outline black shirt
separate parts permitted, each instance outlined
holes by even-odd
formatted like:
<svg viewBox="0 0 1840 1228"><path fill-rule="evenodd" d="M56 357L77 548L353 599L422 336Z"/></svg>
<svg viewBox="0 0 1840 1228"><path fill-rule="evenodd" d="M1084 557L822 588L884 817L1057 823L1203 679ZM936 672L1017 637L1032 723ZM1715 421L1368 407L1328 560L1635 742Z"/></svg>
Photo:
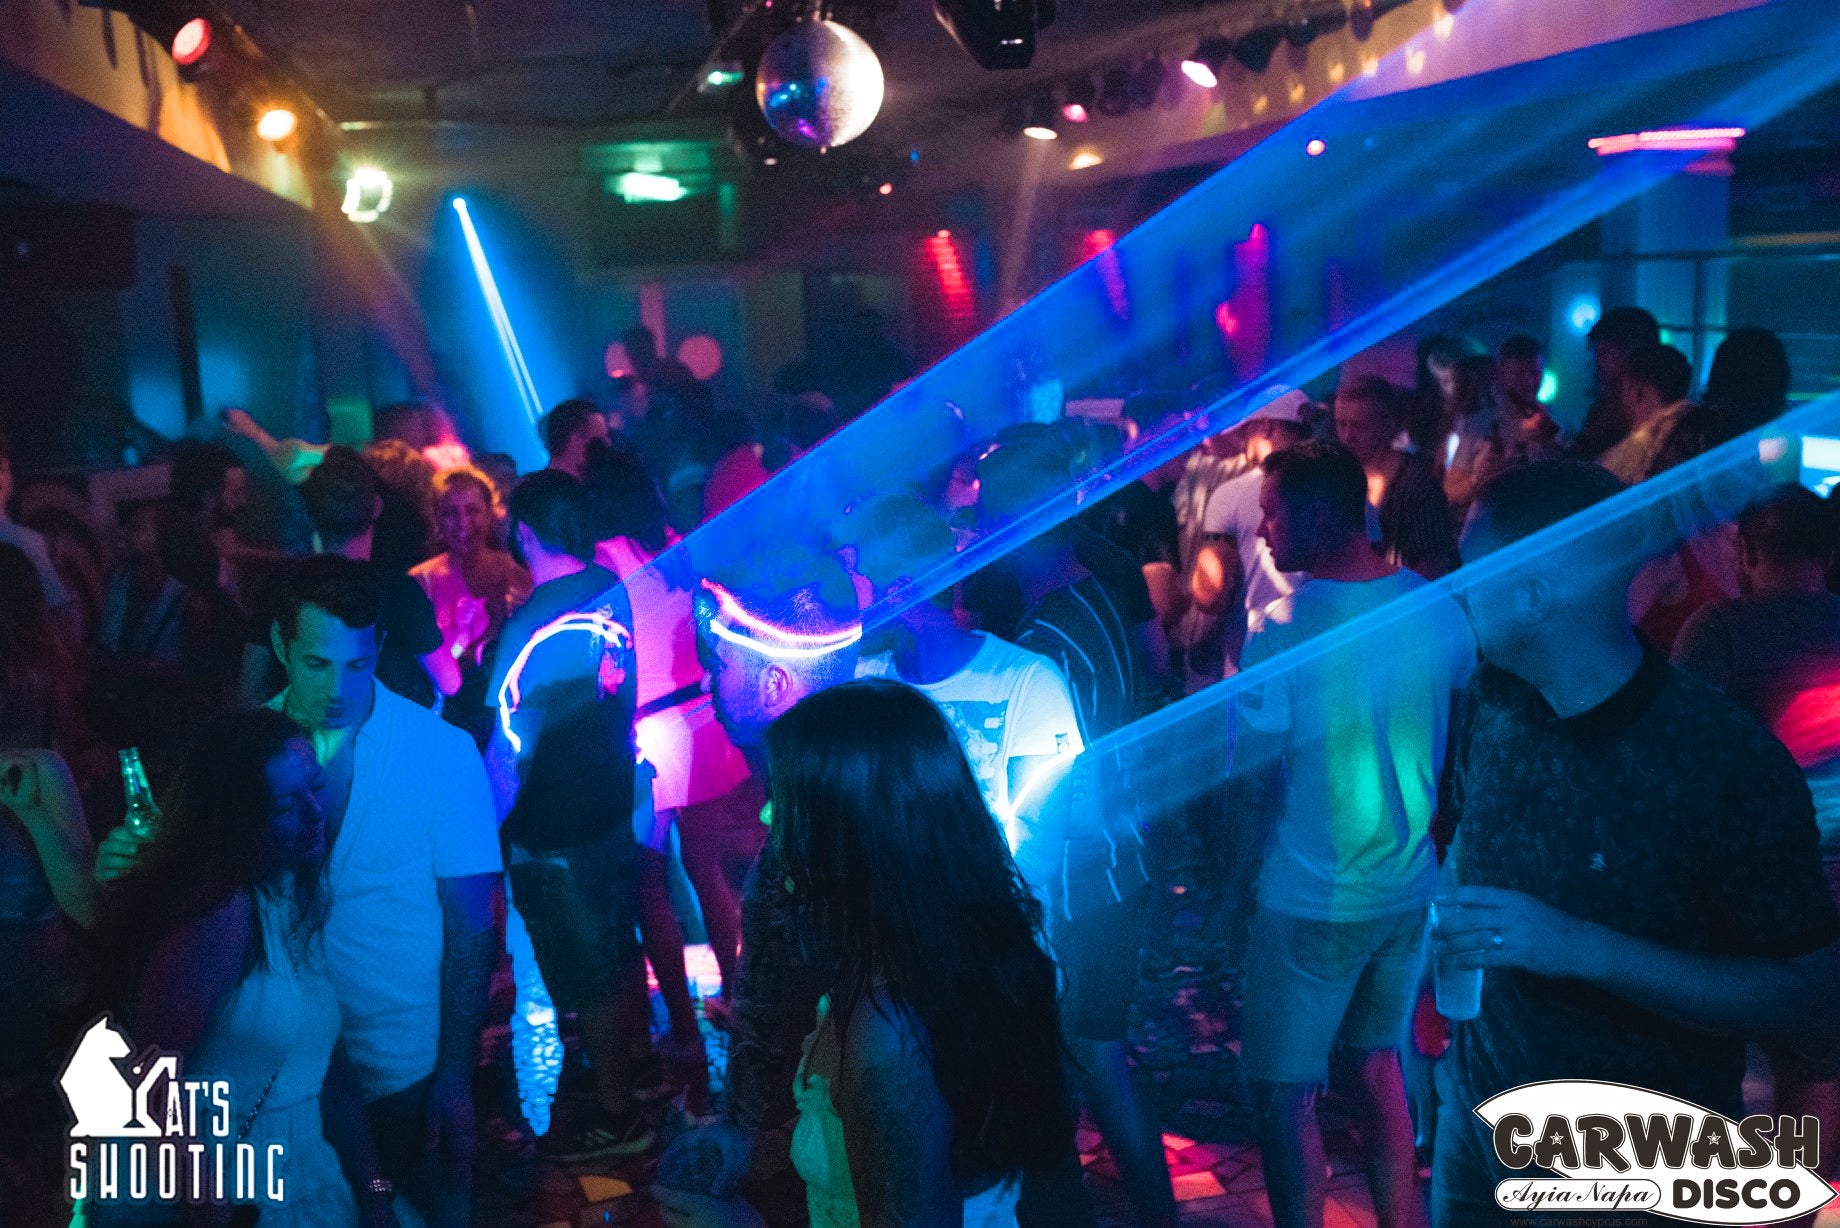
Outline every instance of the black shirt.
<svg viewBox="0 0 1840 1228"><path fill-rule="evenodd" d="M379 629L384 637L378 656L376 676L388 689L422 706L433 708L437 692L419 658L442 648L443 641L431 601L422 588L404 573L378 567L381 598ZM279 570L253 602L253 613L247 625L246 643L263 648L270 644L270 632L286 599L286 587L291 580L292 568ZM271 690L279 690L286 678L277 678Z"/></svg>
<svg viewBox="0 0 1840 1228"><path fill-rule="evenodd" d="M630 832L634 778L633 720L636 703L636 676L631 645L632 614L629 596L613 572L591 565L580 572L542 583L508 620L499 639L487 701L494 706L507 675L516 668L517 700L510 721L519 741L519 792L503 827L507 838L529 851L552 851L578 846L619 830ZM615 642L587 628L565 629L536 640L539 633L571 613L596 613L625 629L624 641ZM527 657L522 651L536 639Z"/></svg>
<svg viewBox="0 0 1840 1228"><path fill-rule="evenodd" d="M1571 915L1677 950L1714 956L1788 958L1816 951L1840 935L1840 922L1823 877L1809 792L1790 755L1734 703L1648 649L1632 680L1595 710L1559 719L1534 686L1486 663L1473 677L1453 732L1441 809L1456 829L1455 872L1458 883L1518 890ZM1628 1083L1683 1098L1735 1118L1742 1115L1743 1039L1711 1034L1665 1019L1603 989L1515 970L1488 970L1478 1019L1456 1025L1448 1062L1464 1098L1459 1113L1507 1088L1543 1079L1592 1079Z"/></svg>
<svg viewBox="0 0 1840 1228"><path fill-rule="evenodd" d="M1140 567L1153 563L1164 563L1178 567L1180 556L1180 528L1174 504L1168 493L1158 493L1139 479L1126 485L1093 507L1084 519L1089 526L1134 559Z"/></svg>

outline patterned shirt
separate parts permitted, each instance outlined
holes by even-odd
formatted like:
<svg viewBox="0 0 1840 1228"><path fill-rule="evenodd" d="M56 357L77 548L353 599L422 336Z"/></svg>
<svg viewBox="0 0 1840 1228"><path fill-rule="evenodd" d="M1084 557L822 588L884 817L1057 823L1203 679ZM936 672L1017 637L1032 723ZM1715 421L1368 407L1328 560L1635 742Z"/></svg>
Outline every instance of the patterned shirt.
<svg viewBox="0 0 1840 1228"><path fill-rule="evenodd" d="M1672 949L1711 956L1789 958L1819 950L1840 935L1840 920L1824 883L1809 792L1791 755L1731 701L1648 650L1632 679L1600 706L1574 717L1558 718L1534 686L1485 663L1470 684L1455 732L1441 807L1457 833L1453 856L1457 882L1521 891L1563 912ZM1581 982L1493 968L1485 976L1480 1017L1455 1026L1449 1062L1467 1108L1507 1088L1544 1079L1591 1079L1622 1082L1678 1096L1734 1118L1742 1114L1743 1039L1696 1030Z"/></svg>

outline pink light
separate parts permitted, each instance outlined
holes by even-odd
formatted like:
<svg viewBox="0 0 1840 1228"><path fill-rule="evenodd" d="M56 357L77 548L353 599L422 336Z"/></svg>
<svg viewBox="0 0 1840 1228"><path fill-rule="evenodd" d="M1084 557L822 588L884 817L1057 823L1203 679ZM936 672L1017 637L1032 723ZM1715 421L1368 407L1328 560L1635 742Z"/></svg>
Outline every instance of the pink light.
<svg viewBox="0 0 1840 1228"><path fill-rule="evenodd" d="M1084 124L1090 121L1089 111L1080 103L1066 103L1061 109L1062 116L1069 122L1079 124Z"/></svg>
<svg viewBox="0 0 1840 1228"><path fill-rule="evenodd" d="M624 626L604 615L596 613L570 612L547 624L534 633L518 653L500 686L496 699L502 730L514 753L522 753L522 743L512 726L512 715L521 703L521 676L531 654L540 644L559 634L572 631L583 631L593 634L622 649L630 649L632 642L630 633Z"/></svg>
<svg viewBox="0 0 1840 1228"><path fill-rule="evenodd" d="M1082 238L1081 262L1089 260L1115 245L1117 241L1117 234L1112 229L1095 229L1085 232Z"/></svg>
<svg viewBox="0 0 1840 1228"><path fill-rule="evenodd" d="M792 631L760 618L746 609L734 595L713 580L704 579L701 584L717 600L720 616L709 623L710 632L725 640L768 656L786 659L805 659L824 656L858 642L862 636L861 624L853 624L839 631L824 633L804 633ZM750 634L743 634L726 625L724 620L735 624Z"/></svg>
<svg viewBox="0 0 1840 1228"><path fill-rule="evenodd" d="M470 464L471 459L470 452L464 444L456 441L449 441L443 443L430 445L421 449L421 455L438 471L462 467Z"/></svg>
<svg viewBox="0 0 1840 1228"><path fill-rule="evenodd" d="M1654 130L1592 138L1586 144L1601 157L1637 151L1689 151L1730 152L1747 131L1742 127L1709 127Z"/></svg>
<svg viewBox="0 0 1840 1228"><path fill-rule="evenodd" d="M1207 65L1197 60L1182 61L1181 68L1190 81L1204 89L1214 89L1218 84L1218 74Z"/></svg>
<svg viewBox="0 0 1840 1228"><path fill-rule="evenodd" d="M883 196L888 196L892 195L894 188L892 182L883 182L878 189L878 193Z"/></svg>
<svg viewBox="0 0 1840 1228"><path fill-rule="evenodd" d="M212 32L210 22L203 17L194 17L186 22L175 35L171 47L172 58L182 66L193 66L203 59L210 49Z"/></svg>
<svg viewBox="0 0 1840 1228"><path fill-rule="evenodd" d="M1326 151L1326 143L1320 139L1312 139L1306 145L1306 154L1311 157L1318 157Z"/></svg>
<svg viewBox="0 0 1840 1228"><path fill-rule="evenodd" d="M1239 321L1233 310L1230 302L1223 302L1216 309L1215 318L1218 329L1226 337L1231 338L1237 334L1240 326Z"/></svg>

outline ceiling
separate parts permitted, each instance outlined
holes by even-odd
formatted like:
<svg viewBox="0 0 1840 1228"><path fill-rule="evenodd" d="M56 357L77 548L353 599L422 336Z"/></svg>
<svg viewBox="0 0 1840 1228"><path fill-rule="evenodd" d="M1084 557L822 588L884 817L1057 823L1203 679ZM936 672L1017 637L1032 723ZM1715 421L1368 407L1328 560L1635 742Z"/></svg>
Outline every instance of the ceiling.
<svg viewBox="0 0 1840 1228"><path fill-rule="evenodd" d="M284 60L332 119L347 123L480 123L569 128L602 126L711 106L687 87L719 43L711 19L740 13L741 0L225 0L226 6L265 51ZM1042 33L1034 67L1021 73L987 73L955 44L933 16L931 0L855 0L854 22L879 50L888 75L887 141L978 114L1026 84L1191 35L1204 26L1246 24L1271 8L1267 0L1060 0L1058 20Z"/></svg>

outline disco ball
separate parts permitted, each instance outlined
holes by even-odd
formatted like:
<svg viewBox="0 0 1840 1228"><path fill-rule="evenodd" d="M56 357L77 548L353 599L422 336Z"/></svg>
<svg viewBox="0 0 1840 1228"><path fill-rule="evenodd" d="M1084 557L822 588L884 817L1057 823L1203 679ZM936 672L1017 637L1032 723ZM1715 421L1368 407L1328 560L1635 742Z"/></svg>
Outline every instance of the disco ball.
<svg viewBox="0 0 1840 1228"><path fill-rule="evenodd" d="M787 29L768 46L758 66L755 97L767 122L782 139L802 147L825 148L843 145L861 135L876 118L884 97L884 75L879 59L864 39L854 31L833 21L806 21Z"/></svg>

